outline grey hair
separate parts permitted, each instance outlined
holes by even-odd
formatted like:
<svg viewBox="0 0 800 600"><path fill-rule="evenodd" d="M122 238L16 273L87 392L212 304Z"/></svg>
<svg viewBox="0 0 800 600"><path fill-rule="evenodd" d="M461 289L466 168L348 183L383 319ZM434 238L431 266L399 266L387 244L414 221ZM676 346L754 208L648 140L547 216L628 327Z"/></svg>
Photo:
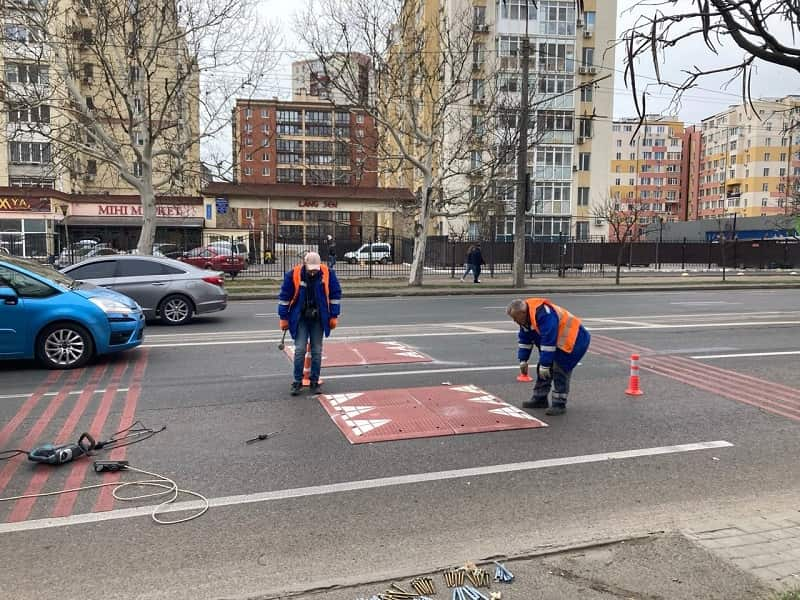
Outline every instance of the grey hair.
<svg viewBox="0 0 800 600"><path fill-rule="evenodd" d="M506 311L508 316L512 316L513 314L518 313L524 312L527 310L527 306L524 300L520 299L514 299L508 306Z"/></svg>

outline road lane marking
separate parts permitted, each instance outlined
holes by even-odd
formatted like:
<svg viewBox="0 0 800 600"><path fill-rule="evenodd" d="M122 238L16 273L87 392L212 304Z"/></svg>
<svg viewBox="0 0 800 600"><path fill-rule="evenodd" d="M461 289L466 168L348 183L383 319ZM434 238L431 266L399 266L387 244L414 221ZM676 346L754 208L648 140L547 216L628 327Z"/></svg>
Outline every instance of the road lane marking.
<svg viewBox="0 0 800 600"><path fill-rule="evenodd" d="M695 306L714 305L740 305L744 303L740 302L718 301L684 301L682 302L670 302L671 305Z"/></svg>
<svg viewBox="0 0 800 600"><path fill-rule="evenodd" d="M657 323L637 325L624 325L604 327L588 327L590 332L617 331L692 329L731 328L754 327L788 325L800 325L800 320L772 321L752 321L728 322L672 324ZM482 331L450 331L427 333L404 333L400 331L384 334L353 335L344 337L337 337L335 341L342 342L361 340L445 337L485 335L514 335L516 330L488 330ZM166 348L232 345L267 344L280 342L280 337L276 337L204 341L191 341L144 344L140 348ZM218 334L218 338L225 334Z"/></svg>
<svg viewBox="0 0 800 600"><path fill-rule="evenodd" d="M33 393L19 393L21 394L0 395L0 400L13 399L23 399L31 397ZM69 395L78 395L83 394L85 390L76 390L70 392ZM58 392L48 392L40 395L44 397L53 396L58 395ZM100 389L92 391L93 394L101 394L106 392L106 389ZM118 388L117 393L126 392L130 389L126 387L122 388Z"/></svg>
<svg viewBox="0 0 800 600"><path fill-rule="evenodd" d="M468 468L386 477L264 492L220 497L208 499L210 506L215 508L293 499L424 483L433 483L445 480L538 470L548 468L675 454L732 447L732 443L722 440L610 452ZM139 517L149 517L152 513L154 505L121 509L97 513L87 513L64 517L33 520L15 523L0 524L0 534L68 526ZM183 501L163 508L162 513L195 510L201 503L193 501Z"/></svg>
<svg viewBox="0 0 800 600"><path fill-rule="evenodd" d="M780 356L800 355L800 351L775 351L773 352L761 352L741 353L723 354L699 355L691 356L692 359L712 359L735 358L765 357Z"/></svg>

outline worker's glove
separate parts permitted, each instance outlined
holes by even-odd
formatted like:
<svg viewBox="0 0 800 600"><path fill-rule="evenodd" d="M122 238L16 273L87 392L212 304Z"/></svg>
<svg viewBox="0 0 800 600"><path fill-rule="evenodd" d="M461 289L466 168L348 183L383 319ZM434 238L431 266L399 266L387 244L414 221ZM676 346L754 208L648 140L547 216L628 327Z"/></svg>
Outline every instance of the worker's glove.
<svg viewBox="0 0 800 600"><path fill-rule="evenodd" d="M287 320L280 320L280 329L283 331L285 331L289 329L289 321Z"/></svg>
<svg viewBox="0 0 800 600"><path fill-rule="evenodd" d="M528 375L529 365L527 361L521 361L519 365L521 374L524 375Z"/></svg>
<svg viewBox="0 0 800 600"><path fill-rule="evenodd" d="M333 331L336 327L338 323L338 319L336 318L330 318L329 323L329 328Z"/></svg>
<svg viewBox="0 0 800 600"><path fill-rule="evenodd" d="M537 365L537 374L539 378L543 380L547 380L551 379L551 367L549 366Z"/></svg>

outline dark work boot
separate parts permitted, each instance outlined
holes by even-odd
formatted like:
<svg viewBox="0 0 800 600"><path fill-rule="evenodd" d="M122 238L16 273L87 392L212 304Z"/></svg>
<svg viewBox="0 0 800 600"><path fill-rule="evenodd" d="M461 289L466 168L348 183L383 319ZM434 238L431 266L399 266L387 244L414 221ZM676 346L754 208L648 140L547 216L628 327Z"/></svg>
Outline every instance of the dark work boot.
<svg viewBox="0 0 800 600"><path fill-rule="evenodd" d="M317 381L311 381L310 384L310 393L313 394L319 394L321 391L321 384Z"/></svg>
<svg viewBox="0 0 800 600"><path fill-rule="evenodd" d="M565 414L566 410L566 404L554 404L544 412L549 416L557 416Z"/></svg>
<svg viewBox="0 0 800 600"><path fill-rule="evenodd" d="M528 409L544 409L548 408L549 404L548 398L546 397L536 399L533 395L529 400L523 402L522 407Z"/></svg>
<svg viewBox="0 0 800 600"><path fill-rule="evenodd" d="M290 393L293 396L297 396L301 393L302 389L302 383L300 382L296 382L296 381L291 384Z"/></svg>

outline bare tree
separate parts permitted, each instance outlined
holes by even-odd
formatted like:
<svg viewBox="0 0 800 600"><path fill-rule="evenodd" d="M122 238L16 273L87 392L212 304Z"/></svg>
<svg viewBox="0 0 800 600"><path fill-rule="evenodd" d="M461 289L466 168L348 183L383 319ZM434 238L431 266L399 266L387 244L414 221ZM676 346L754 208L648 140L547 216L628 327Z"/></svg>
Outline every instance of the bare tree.
<svg viewBox="0 0 800 600"><path fill-rule="evenodd" d="M259 23L255 15L255 0L81 0L75 3L6 0L6 8L20 35L14 43L19 62L19 81L0 83L0 96L14 123L11 140L42 140L41 160L62 189L112 192L131 188L141 199L143 225L137 247L141 254L151 254L156 228L156 195L197 194L201 172L199 144L230 127L230 107L233 97L247 95L267 74L272 61L273 31Z"/></svg>
<svg viewBox="0 0 800 600"><path fill-rule="evenodd" d="M631 88L639 116L643 120L647 112L647 91L638 89L637 70L642 60L652 62L658 84L674 90L673 100L678 103L683 93L697 86L703 79L718 75L729 75L729 83L739 80L744 103L751 102L751 75L758 60L782 66L800 73L800 49L797 45L796 35L800 26L800 8L795 0L664 0L639 0L630 10L641 10L643 14L620 38L626 49L625 83ZM720 66L702 66L697 64L681 71L685 75L681 81L671 81L662 74L662 66L668 62L672 53L696 39L701 39L713 55L726 57ZM737 55L730 51L736 46L742 53Z"/></svg>
<svg viewBox="0 0 800 600"><path fill-rule="evenodd" d="M494 200L496 178L510 157L512 166L516 130L501 113L512 105L503 99L495 79L486 75L495 73L493 61L485 56L470 6L428 16L417 11L417 4L400 0L380 4L368 0L321 0L311 4L298 20L298 32L321 67L327 84L347 99L348 104L365 111L375 120L379 132L377 150L384 182L416 190L414 238L415 244L408 285L421 286L427 240L432 223L438 218L474 214L481 205ZM364 93L362 64L370 65L369 92ZM350 60L357 55L364 60Z"/></svg>
<svg viewBox="0 0 800 600"><path fill-rule="evenodd" d="M641 217L641 211L639 203L623 204L612 198L608 198L603 202L592 207L591 213L593 218L607 222L609 241L617 244L615 283L619 286L621 269L626 249L630 249L634 238L637 234Z"/></svg>

